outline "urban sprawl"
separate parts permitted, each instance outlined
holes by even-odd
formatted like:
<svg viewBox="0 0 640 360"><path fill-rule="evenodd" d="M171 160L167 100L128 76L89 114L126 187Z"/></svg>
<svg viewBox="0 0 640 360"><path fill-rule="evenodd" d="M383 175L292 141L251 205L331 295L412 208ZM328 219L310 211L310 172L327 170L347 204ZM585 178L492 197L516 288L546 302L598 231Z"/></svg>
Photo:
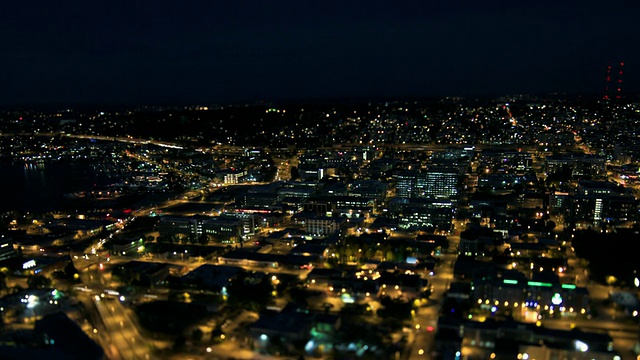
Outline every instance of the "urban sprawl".
<svg viewBox="0 0 640 360"><path fill-rule="evenodd" d="M31 212L9 203L0 215L0 351L11 358L160 359L320 359L630 359L640 355L637 251L640 238L640 103L518 96L489 100L457 99L321 104L268 104L144 107L126 110L7 110L0 112L0 164L45 173L58 163L87 168L102 181L68 193L50 209Z"/></svg>

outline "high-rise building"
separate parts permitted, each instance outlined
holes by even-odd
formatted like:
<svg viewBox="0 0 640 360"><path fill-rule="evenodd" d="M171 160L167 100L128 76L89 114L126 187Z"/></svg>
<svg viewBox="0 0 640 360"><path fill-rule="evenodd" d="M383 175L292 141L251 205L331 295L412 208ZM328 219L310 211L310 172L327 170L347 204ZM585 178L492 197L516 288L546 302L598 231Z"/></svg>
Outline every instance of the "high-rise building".
<svg viewBox="0 0 640 360"><path fill-rule="evenodd" d="M402 198L412 198L414 194L414 190L416 185L417 176L417 172L411 172L407 171L397 175L396 186L396 196Z"/></svg>
<svg viewBox="0 0 640 360"><path fill-rule="evenodd" d="M458 193L459 174L456 170L441 169L439 170L428 170L418 175L416 179L415 192L415 197L423 197L448 199L456 197Z"/></svg>

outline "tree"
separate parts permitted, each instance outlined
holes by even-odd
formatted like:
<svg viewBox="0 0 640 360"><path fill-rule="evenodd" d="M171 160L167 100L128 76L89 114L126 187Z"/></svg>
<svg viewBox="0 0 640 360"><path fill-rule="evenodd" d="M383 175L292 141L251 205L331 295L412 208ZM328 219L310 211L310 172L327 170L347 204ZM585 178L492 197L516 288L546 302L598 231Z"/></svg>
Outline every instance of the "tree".
<svg viewBox="0 0 640 360"><path fill-rule="evenodd" d="M207 234L202 234L198 237L197 242L202 245L206 245L208 243L209 239Z"/></svg>
<svg viewBox="0 0 640 360"><path fill-rule="evenodd" d="M66 278L71 279L78 279L74 276L78 275L79 277L79 273L78 271L75 267L72 261L69 261L66 265L63 271Z"/></svg>
<svg viewBox="0 0 640 360"><path fill-rule="evenodd" d="M380 302L384 307L377 310L377 315L384 318L388 320L393 319L401 321L409 319L413 310L413 306L411 302L406 302L399 299L393 299L387 296L381 298Z"/></svg>
<svg viewBox="0 0 640 360"><path fill-rule="evenodd" d="M5 273L4 272L0 272L0 291L1 293L5 293L8 289L7 281L7 277Z"/></svg>
<svg viewBox="0 0 640 360"><path fill-rule="evenodd" d="M546 231L549 232L554 231L552 230L556 227L556 223L554 221L550 220L546 222Z"/></svg>
<svg viewBox="0 0 640 360"><path fill-rule="evenodd" d="M516 195L521 194L523 193L525 189L524 184L520 183L517 183L513 185L513 190Z"/></svg>
<svg viewBox="0 0 640 360"><path fill-rule="evenodd" d="M42 275L31 275L27 280L27 282L28 288L33 289L40 289L47 288L51 286L51 280L48 278Z"/></svg>
<svg viewBox="0 0 640 360"><path fill-rule="evenodd" d="M257 283L250 280L247 275L243 273L231 282L227 288L229 296L228 301L229 305L242 307L246 309L257 311L261 310L271 303L272 299L272 292L274 289L268 277L265 277L258 282Z"/></svg>
<svg viewBox="0 0 640 360"><path fill-rule="evenodd" d="M359 304L354 303L350 304L345 304L341 310L340 311L340 315L343 316L358 316L365 315L367 312L368 305L366 304Z"/></svg>
<svg viewBox="0 0 640 360"><path fill-rule="evenodd" d="M186 345L186 338L184 335L180 335L176 337L174 341L173 348L174 351L182 351Z"/></svg>
<svg viewBox="0 0 640 360"><path fill-rule="evenodd" d="M308 303L307 299L309 296L309 294L304 287L300 286L294 286L290 288L288 292L290 297L292 301L304 307L308 307Z"/></svg>
<svg viewBox="0 0 640 360"><path fill-rule="evenodd" d="M466 313L468 313L469 309L468 303L461 303L456 300L452 298L446 298L442 304L440 310L441 314L450 316L455 317L459 317Z"/></svg>
<svg viewBox="0 0 640 360"><path fill-rule="evenodd" d="M197 328L192 332L192 336L191 337L193 341L198 342L202 340L204 334L202 330L198 328Z"/></svg>

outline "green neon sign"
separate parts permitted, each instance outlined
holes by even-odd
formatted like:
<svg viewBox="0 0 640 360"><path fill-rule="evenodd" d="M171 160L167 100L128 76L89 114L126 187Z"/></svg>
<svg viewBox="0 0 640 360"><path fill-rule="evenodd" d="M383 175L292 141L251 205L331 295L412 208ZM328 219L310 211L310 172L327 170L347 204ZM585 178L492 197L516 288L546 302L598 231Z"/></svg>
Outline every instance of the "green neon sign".
<svg viewBox="0 0 640 360"><path fill-rule="evenodd" d="M540 282L530 281L526 284L528 284L528 286L539 287L550 287L554 286L550 283Z"/></svg>
<svg viewBox="0 0 640 360"><path fill-rule="evenodd" d="M505 279L503 281L504 284L518 284L518 281L517 280Z"/></svg>
<svg viewBox="0 0 640 360"><path fill-rule="evenodd" d="M561 287L565 289L572 289L570 290L576 289L576 285L572 284L562 284Z"/></svg>

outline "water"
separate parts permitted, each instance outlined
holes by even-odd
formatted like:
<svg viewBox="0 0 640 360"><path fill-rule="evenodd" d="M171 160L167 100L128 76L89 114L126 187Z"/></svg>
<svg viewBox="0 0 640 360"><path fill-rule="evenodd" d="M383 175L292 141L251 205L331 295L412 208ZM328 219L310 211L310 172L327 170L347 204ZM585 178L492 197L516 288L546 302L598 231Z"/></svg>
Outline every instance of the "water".
<svg viewBox="0 0 640 360"><path fill-rule="evenodd" d="M43 164L0 164L0 212L15 210L23 212L32 212L39 213L60 209L67 201L64 194L85 190L89 190L105 182L94 172L88 163L55 162Z"/></svg>

